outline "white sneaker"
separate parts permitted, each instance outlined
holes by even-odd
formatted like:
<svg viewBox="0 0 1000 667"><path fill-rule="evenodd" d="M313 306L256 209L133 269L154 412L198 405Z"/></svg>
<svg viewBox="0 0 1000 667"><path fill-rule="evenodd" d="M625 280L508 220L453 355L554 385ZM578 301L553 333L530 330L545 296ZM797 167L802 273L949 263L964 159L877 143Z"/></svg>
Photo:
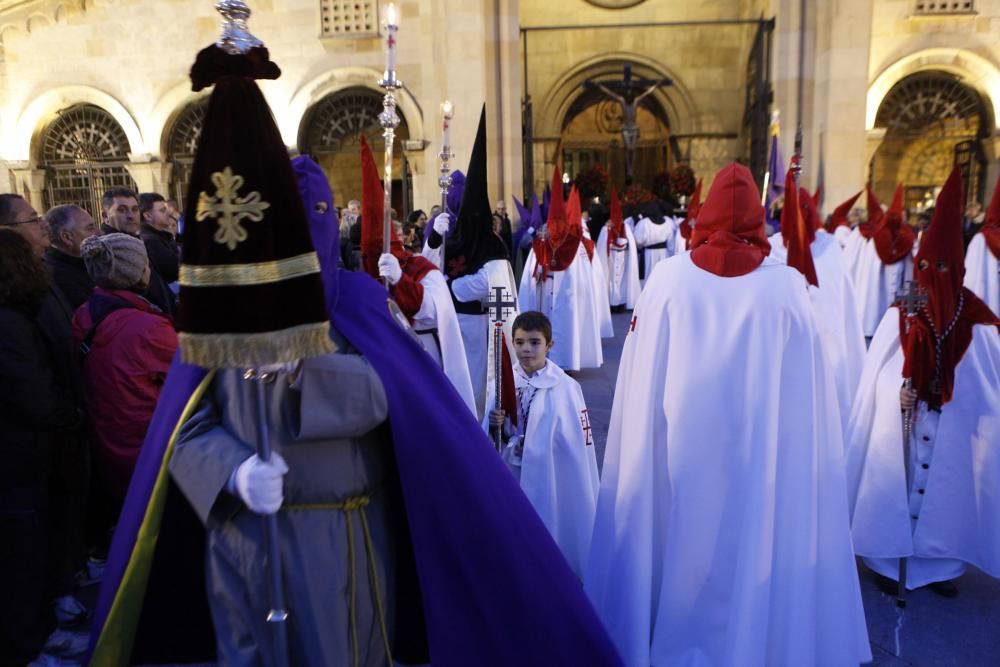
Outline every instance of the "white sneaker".
<svg viewBox="0 0 1000 667"><path fill-rule="evenodd" d="M61 629L56 629L48 638L42 649L42 653L53 657L64 658L76 656L82 654L87 650L89 643L89 634L84 632L78 632Z"/></svg>
<svg viewBox="0 0 1000 667"><path fill-rule="evenodd" d="M85 623L91 614L86 607L77 599L71 595L67 595L56 599L53 603L54 611L58 627L65 628L70 628L77 627Z"/></svg>

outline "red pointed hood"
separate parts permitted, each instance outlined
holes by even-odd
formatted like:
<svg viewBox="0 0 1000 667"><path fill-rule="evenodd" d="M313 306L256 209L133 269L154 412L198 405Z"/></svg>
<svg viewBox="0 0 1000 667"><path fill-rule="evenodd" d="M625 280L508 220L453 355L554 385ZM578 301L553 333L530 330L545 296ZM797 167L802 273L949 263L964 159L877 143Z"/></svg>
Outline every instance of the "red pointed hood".
<svg viewBox="0 0 1000 667"><path fill-rule="evenodd" d="M360 145L362 180L361 215L361 245L362 261L365 271L374 277L379 278L377 263L383 249L384 207L384 191L373 155L364 134L359 136ZM398 244L394 228L390 226L392 245Z"/></svg>
<svg viewBox="0 0 1000 667"><path fill-rule="evenodd" d="M859 192L835 208L828 223L826 225L827 231L831 233L841 226L845 226L850 227L848 216L852 208L862 193L860 190Z"/></svg>
<svg viewBox="0 0 1000 667"><path fill-rule="evenodd" d="M697 183L691 199L685 219L680 226L681 235L685 239L686 247L690 248L690 241L693 228L691 222L695 220L701 207L701 199L702 179L699 179Z"/></svg>
<svg viewBox="0 0 1000 667"><path fill-rule="evenodd" d="M780 221L782 233L787 250L787 265L796 269L806 277L807 283L819 287L811 250L812 239L809 231L813 231L802 210L811 210L811 198L808 192L803 188L797 190L793 172L789 170L786 174L785 191L785 200Z"/></svg>
<svg viewBox="0 0 1000 667"><path fill-rule="evenodd" d="M873 235L875 229L884 215L881 204L872 190L870 186L866 186L867 217L866 221L859 224L858 229L862 237L869 240Z"/></svg>
<svg viewBox="0 0 1000 667"><path fill-rule="evenodd" d="M582 224L572 225L569 218L570 212L563 199L563 188L559 166L555 165L551 187L551 198L546 226L546 239L536 238L533 245L535 251L537 264L535 272L536 277L543 280L547 278L550 271L559 271L567 269L576 256L582 235ZM578 196L576 217L579 221L580 215Z"/></svg>
<svg viewBox="0 0 1000 667"><path fill-rule="evenodd" d="M954 370L971 341L973 325L990 324L1000 327L1000 321L978 297L962 286L964 273L963 190L960 168L956 166L938 196L932 221L923 236L914 269L915 279L927 293L927 303L916 317L907 319L901 309L900 332L905 359L902 376L911 378L920 398L934 407L951 401L954 385ZM938 335L942 337L940 344L936 344Z"/></svg>
<svg viewBox="0 0 1000 667"><path fill-rule="evenodd" d="M720 276L733 277L744 275L756 269L771 250L764 231L765 212L760 201L760 195L751 173L745 166L733 162L717 173L705 201L698 214L697 222L692 233L692 261L702 269Z"/></svg>
<svg viewBox="0 0 1000 667"><path fill-rule="evenodd" d="M905 221L904 216L903 197L904 191L903 184L898 184L890 209L882 218L873 233L873 239L877 253L884 264L892 264L902 260L912 251L915 239L915 235L911 227Z"/></svg>
<svg viewBox="0 0 1000 667"><path fill-rule="evenodd" d="M577 245L584 244L588 257L592 262L594 250L594 244L592 239L585 238L583 234L582 211L582 205L579 192L574 184L572 188L567 204L567 216L570 232L579 238Z"/></svg>
<svg viewBox="0 0 1000 667"><path fill-rule="evenodd" d="M984 225L981 231L984 236L984 239L989 249L996 258L1000 260L1000 178L998 178L990 203L985 215Z"/></svg>
<svg viewBox="0 0 1000 667"><path fill-rule="evenodd" d="M619 239L627 238L626 234L622 209L616 188L612 184L610 199L610 220L611 224L607 236L607 247L606 252L610 253L612 245Z"/></svg>

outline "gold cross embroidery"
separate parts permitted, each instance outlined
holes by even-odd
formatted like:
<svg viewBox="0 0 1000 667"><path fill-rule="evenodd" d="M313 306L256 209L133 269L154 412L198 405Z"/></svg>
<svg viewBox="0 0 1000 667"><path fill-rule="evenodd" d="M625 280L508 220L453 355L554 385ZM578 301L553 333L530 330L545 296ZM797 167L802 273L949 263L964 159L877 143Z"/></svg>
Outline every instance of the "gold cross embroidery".
<svg viewBox="0 0 1000 667"><path fill-rule="evenodd" d="M199 195L196 211L196 220L200 222L217 216L219 227L214 236L214 241L227 246L229 250L234 250L238 244L246 240L248 236L246 229L240 224L241 220L247 219L256 223L263 219L263 212L270 207L268 202L261 201L260 192L253 191L243 198L236 195L244 183L244 177L234 174L231 168L227 166L223 171L213 173L211 179L216 187L216 196L210 196L203 190Z"/></svg>

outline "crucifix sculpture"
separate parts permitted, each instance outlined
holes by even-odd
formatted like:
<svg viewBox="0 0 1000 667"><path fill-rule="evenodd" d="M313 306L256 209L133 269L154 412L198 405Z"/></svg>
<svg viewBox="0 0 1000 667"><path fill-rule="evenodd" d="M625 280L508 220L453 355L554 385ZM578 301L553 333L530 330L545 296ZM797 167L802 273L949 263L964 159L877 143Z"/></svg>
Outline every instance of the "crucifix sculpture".
<svg viewBox="0 0 1000 667"><path fill-rule="evenodd" d="M622 119L622 135L625 152L627 181L632 182L635 152L639 137L639 129L636 121L638 105L646 97L662 86L673 85L669 78L654 80L632 78L632 64L625 63L622 80L597 82L589 79L582 84L586 90L596 88L612 99L618 102L621 107Z"/></svg>

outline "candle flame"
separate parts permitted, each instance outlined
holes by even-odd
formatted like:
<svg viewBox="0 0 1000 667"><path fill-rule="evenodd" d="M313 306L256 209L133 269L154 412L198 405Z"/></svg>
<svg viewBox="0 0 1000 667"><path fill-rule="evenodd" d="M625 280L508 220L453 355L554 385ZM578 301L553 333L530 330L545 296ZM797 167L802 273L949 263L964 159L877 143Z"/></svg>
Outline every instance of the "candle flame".
<svg viewBox="0 0 1000 667"><path fill-rule="evenodd" d="M447 100L440 104L442 116L447 119L452 117L454 112L454 108L453 103Z"/></svg>
<svg viewBox="0 0 1000 667"><path fill-rule="evenodd" d="M386 7L384 13L384 23L388 26L398 26L398 12L395 3L389 3Z"/></svg>

